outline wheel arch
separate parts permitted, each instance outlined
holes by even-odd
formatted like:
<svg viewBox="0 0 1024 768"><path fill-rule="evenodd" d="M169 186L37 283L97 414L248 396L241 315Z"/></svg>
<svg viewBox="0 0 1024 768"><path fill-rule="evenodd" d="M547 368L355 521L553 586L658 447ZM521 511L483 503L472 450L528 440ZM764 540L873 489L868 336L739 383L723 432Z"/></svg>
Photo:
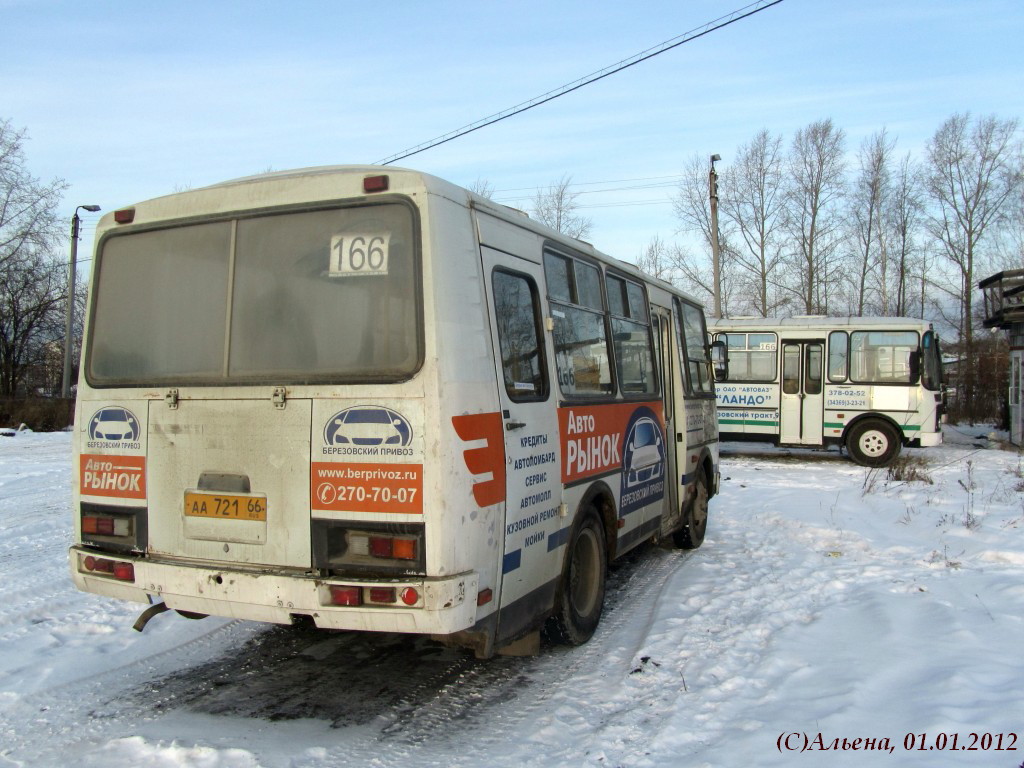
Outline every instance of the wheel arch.
<svg viewBox="0 0 1024 768"><path fill-rule="evenodd" d="M615 558L617 553L617 509L614 495L608 485L602 481L597 481L590 486L578 504L574 513L572 527L573 531L579 526L586 510L593 509L597 514L601 522L604 536L606 554L609 562Z"/></svg>
<svg viewBox="0 0 1024 768"><path fill-rule="evenodd" d="M709 449L706 445L702 450L698 465L704 473L705 479L705 485L708 491L708 501L716 495L718 489L715 480L715 462Z"/></svg>

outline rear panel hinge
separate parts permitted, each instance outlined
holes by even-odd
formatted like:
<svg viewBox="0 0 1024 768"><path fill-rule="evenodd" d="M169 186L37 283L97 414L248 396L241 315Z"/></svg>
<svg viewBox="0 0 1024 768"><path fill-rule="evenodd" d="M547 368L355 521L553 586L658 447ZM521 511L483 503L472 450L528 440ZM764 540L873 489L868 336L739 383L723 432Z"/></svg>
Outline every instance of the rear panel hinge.
<svg viewBox="0 0 1024 768"><path fill-rule="evenodd" d="M273 391L272 401L276 409L283 409L286 407L287 395L287 391L285 387L275 387Z"/></svg>
<svg viewBox="0 0 1024 768"><path fill-rule="evenodd" d="M167 391L164 398L168 408L173 410L178 408L179 398L179 389L173 388Z"/></svg>

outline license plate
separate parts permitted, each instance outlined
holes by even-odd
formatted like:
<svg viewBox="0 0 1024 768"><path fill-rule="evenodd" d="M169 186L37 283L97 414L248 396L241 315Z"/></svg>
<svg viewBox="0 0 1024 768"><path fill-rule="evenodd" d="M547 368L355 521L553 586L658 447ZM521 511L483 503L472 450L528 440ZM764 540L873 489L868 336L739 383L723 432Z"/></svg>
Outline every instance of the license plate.
<svg viewBox="0 0 1024 768"><path fill-rule="evenodd" d="M265 496L253 496L186 491L184 501L184 511L186 516L253 521L265 521L267 516L267 500Z"/></svg>

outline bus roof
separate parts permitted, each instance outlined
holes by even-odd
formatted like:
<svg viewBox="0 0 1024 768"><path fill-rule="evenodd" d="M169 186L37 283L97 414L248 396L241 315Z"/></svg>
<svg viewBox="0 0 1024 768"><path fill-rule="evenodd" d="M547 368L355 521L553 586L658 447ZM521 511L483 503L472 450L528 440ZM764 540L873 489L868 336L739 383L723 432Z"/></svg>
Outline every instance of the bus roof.
<svg viewBox="0 0 1024 768"><path fill-rule="evenodd" d="M713 319L708 319L709 330L727 331L732 330L768 330L777 328L815 330L845 330L867 328L929 330L933 328L930 322L922 319L902 317L864 316L795 316L791 317L744 317Z"/></svg>

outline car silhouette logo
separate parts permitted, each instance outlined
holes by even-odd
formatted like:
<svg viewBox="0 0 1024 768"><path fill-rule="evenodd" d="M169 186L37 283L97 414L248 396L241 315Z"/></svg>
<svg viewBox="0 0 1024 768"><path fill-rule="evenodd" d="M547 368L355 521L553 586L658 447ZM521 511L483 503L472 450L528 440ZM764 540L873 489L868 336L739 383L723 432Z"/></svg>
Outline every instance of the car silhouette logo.
<svg viewBox="0 0 1024 768"><path fill-rule="evenodd" d="M130 410L120 407L107 407L95 412L89 423L89 435L91 440L106 441L118 441L137 442L140 437L140 427L138 419Z"/></svg>
<svg viewBox="0 0 1024 768"><path fill-rule="evenodd" d="M664 463L663 443L659 426L653 419L645 416L635 422L626 441L624 460L624 465L627 471L626 485L629 487L660 478L663 472Z"/></svg>
<svg viewBox="0 0 1024 768"><path fill-rule="evenodd" d="M330 418L324 431L324 440L327 445L390 446L407 446L412 442L413 431L407 419L395 410L375 406L356 406L340 412Z"/></svg>

